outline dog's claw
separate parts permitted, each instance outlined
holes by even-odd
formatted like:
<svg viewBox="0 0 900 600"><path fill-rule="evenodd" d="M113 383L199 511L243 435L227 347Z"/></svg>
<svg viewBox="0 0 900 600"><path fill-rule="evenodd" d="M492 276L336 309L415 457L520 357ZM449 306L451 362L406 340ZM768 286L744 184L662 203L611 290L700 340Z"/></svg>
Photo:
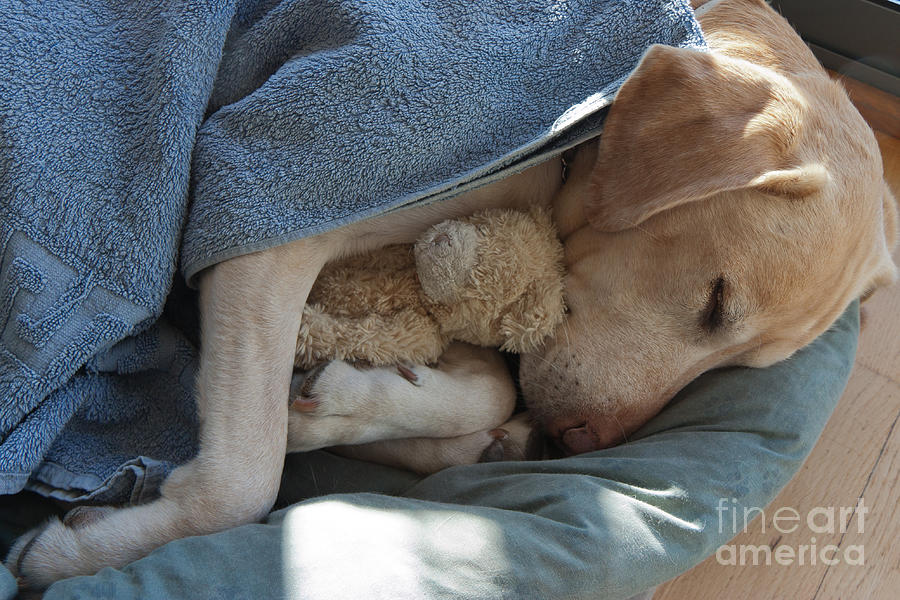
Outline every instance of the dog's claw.
<svg viewBox="0 0 900 600"><path fill-rule="evenodd" d="M327 362L316 367L307 373L299 390L299 395L307 398L312 396L312 388L329 363Z"/></svg>
<svg viewBox="0 0 900 600"><path fill-rule="evenodd" d="M313 412L319 407L320 402L315 396L312 390L318 379L328 365L328 363L324 363L307 372L295 372L292 380L289 401L289 409L301 412Z"/></svg>
<svg viewBox="0 0 900 600"><path fill-rule="evenodd" d="M501 428L496 428L488 432L495 441L503 441L509 438L509 432L505 429Z"/></svg>
<svg viewBox="0 0 900 600"><path fill-rule="evenodd" d="M313 412L319 407L320 403L318 399L302 396L298 396L290 403L289 409L300 412Z"/></svg>
<svg viewBox="0 0 900 600"><path fill-rule="evenodd" d="M479 462L496 462L506 460L506 452L504 443L509 437L509 432L501 428L496 428L487 432L494 440L484 449L479 458Z"/></svg>
<svg viewBox="0 0 900 600"><path fill-rule="evenodd" d="M414 385L419 386L418 375L413 371L409 368L399 363L396 367L399 374L405 379Z"/></svg>

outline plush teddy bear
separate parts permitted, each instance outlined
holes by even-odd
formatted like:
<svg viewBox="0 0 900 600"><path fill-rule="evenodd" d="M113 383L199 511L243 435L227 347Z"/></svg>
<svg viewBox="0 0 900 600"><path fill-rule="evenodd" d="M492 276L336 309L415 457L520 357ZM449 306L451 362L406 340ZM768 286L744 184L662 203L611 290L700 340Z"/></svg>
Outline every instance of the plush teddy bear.
<svg viewBox="0 0 900 600"><path fill-rule="evenodd" d="M296 366L306 369L324 361L339 359L365 362L375 365L435 362L451 342L457 340L519 353L535 350L564 318L562 247L547 211L536 207L526 212L513 210L486 210L469 217L444 221L427 230L414 245L396 245L329 264L322 271L312 289L304 309L295 360Z"/></svg>

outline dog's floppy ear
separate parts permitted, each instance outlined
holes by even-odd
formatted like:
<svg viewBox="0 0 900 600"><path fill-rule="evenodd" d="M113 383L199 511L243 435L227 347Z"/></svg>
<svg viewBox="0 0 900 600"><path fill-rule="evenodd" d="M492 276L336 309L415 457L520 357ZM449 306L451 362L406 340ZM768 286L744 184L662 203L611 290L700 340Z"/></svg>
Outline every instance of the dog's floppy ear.
<svg viewBox="0 0 900 600"><path fill-rule="evenodd" d="M616 231L632 227L659 212L724 191L752 187L769 194L795 199L815 193L828 181L828 172L819 164L804 164L794 151L806 104L800 92L786 79L772 71L739 59L657 45L651 47L617 94L605 124L592 177L592 192L584 213L593 226L603 231Z"/></svg>

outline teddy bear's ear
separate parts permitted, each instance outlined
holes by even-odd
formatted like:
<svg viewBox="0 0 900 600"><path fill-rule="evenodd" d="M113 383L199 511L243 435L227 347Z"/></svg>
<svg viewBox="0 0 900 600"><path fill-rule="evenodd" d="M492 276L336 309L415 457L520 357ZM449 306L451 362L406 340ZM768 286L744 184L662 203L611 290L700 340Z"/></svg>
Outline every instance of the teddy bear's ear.
<svg viewBox="0 0 900 600"><path fill-rule="evenodd" d="M565 305L563 297L563 285L560 277L538 280L530 285L526 292L508 309L502 318L500 328L504 341L500 349L510 352L523 353L536 351L563 321L565 312Z"/></svg>

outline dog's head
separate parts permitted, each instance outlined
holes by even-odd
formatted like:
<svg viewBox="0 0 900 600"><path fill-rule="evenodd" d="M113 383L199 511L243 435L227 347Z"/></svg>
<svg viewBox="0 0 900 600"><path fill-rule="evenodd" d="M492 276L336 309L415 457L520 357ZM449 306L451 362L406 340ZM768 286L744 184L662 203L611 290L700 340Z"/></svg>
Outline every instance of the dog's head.
<svg viewBox="0 0 900 600"><path fill-rule="evenodd" d="M651 48L616 97L600 140L579 149L568 181L555 201L556 218L565 242L569 316L541 354L523 356L521 374L526 401L548 433L573 454L618 443L662 408L677 391L705 370L726 365L764 367L784 359L823 333L853 300L896 278L891 255L897 228L895 202L884 181L878 143L839 85L831 81L810 55L789 64L756 65L736 55L714 54L658 46ZM808 53L798 38L790 52Z"/></svg>

